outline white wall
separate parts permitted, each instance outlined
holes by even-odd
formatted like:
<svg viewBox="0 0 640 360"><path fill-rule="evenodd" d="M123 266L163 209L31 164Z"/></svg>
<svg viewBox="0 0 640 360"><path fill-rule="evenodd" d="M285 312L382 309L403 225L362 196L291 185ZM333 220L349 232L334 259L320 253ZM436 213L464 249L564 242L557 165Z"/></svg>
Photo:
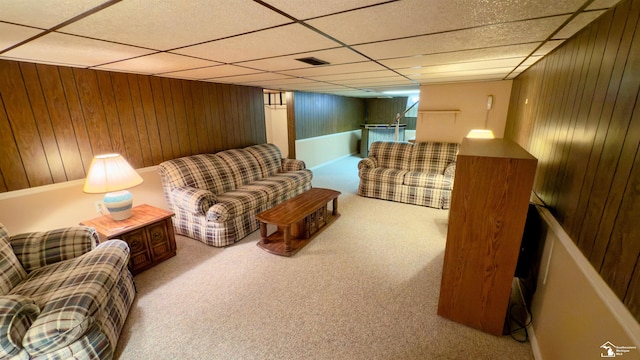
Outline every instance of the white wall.
<svg viewBox="0 0 640 360"><path fill-rule="evenodd" d="M10 234L34 231L43 231L63 227L78 225L79 222L100 216L95 209L94 203L102 201L104 194L86 194L81 191L85 180L79 180L15 191L0 194L0 222L6 226ZM164 209L168 209L163 193L160 177L156 166L137 170L144 180L142 184L130 189L133 195L134 205L145 203Z"/></svg>
<svg viewBox="0 0 640 360"><path fill-rule="evenodd" d="M265 116L266 138L268 143L276 144L281 151L283 157L288 158L288 138L287 115L286 105L265 105Z"/></svg>
<svg viewBox="0 0 640 360"><path fill-rule="evenodd" d="M596 359L607 353L600 346L607 342L618 346L637 347L629 353L618 355L623 359L640 359L640 326L633 316L603 280L547 209L538 208L544 223L543 236L545 240L537 287L531 305L533 334L531 343L537 359L551 360L578 359Z"/></svg>
<svg viewBox="0 0 640 360"><path fill-rule="evenodd" d="M296 140L296 158L305 162L307 168L312 168L337 159L354 154L359 152L358 143L361 137L361 130L354 130L345 132L306 139Z"/></svg>
<svg viewBox="0 0 640 360"><path fill-rule="evenodd" d="M422 85L420 91L419 113L416 126L416 141L428 141L461 142L465 135L472 129L484 128L487 121L487 128L492 130L497 138L503 138L506 123L512 84L511 80L503 81L477 82L446 84ZM459 110L459 113L440 113L426 112L435 110ZM493 95L493 102L491 110L487 111L487 99L489 95Z"/></svg>

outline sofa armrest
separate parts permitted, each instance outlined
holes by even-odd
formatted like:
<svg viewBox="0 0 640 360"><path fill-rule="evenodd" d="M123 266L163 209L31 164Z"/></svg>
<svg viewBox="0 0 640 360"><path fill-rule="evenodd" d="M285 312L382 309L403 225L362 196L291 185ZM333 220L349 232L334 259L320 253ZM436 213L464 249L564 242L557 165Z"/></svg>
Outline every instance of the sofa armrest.
<svg viewBox="0 0 640 360"><path fill-rule="evenodd" d="M362 159L358 163L358 170L367 169L373 169L377 167L377 163L375 159L370 157Z"/></svg>
<svg viewBox="0 0 640 360"><path fill-rule="evenodd" d="M18 355L22 350L22 340L27 331L39 314L40 310L33 299L20 295L5 295L0 297L0 358L4 359L9 357Z"/></svg>
<svg viewBox="0 0 640 360"><path fill-rule="evenodd" d="M295 171L306 169L306 165L303 160L291 159L284 158L282 159L281 160L281 166L282 172Z"/></svg>
<svg viewBox="0 0 640 360"><path fill-rule="evenodd" d="M450 162L445 168L443 175L447 177L452 177L452 179L455 175L456 166L456 162Z"/></svg>
<svg viewBox="0 0 640 360"><path fill-rule="evenodd" d="M192 187L180 187L172 190L170 194L173 204L179 208L180 208L195 214L205 214L211 206L217 202L217 198L215 194L208 190L200 189Z"/></svg>
<svg viewBox="0 0 640 360"><path fill-rule="evenodd" d="M114 239L105 241L88 253L73 260L62 263L50 271L46 269L31 279L31 287L44 286L53 282L59 282L60 286L53 288L45 297L40 299L40 313L26 333L22 341L22 345L33 358L58 350L73 343L85 335L95 323L98 312L106 306L117 282L127 268L129 260L129 247L127 243L121 240Z"/></svg>
<svg viewBox="0 0 640 360"><path fill-rule="evenodd" d="M83 226L56 229L44 232L33 232L14 235L9 237L10 243L16 256L27 273L41 267L61 261L71 259L87 253L96 247L99 241L98 234L94 228Z"/></svg>

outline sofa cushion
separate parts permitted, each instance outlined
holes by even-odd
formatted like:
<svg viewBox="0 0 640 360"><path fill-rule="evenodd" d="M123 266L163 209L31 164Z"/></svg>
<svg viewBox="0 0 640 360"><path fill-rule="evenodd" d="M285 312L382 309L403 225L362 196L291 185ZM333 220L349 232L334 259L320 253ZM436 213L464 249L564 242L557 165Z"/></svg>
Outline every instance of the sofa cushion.
<svg viewBox="0 0 640 360"><path fill-rule="evenodd" d="M359 173L360 178L364 180L370 180L376 182L385 183L396 184L400 185L404 183L404 178L407 171L390 168L385 168L379 167L372 169L361 169Z"/></svg>
<svg viewBox="0 0 640 360"><path fill-rule="evenodd" d="M206 214L206 220L221 223L235 217L255 210L268 201L268 197L266 193L260 190L255 190L243 188L227 192L218 196L217 203L210 207Z"/></svg>
<svg viewBox="0 0 640 360"><path fill-rule="evenodd" d="M40 310L33 299L20 295L5 295L0 297L0 358L4 358L17 355L22 349L22 340L27 331L40 312Z"/></svg>
<svg viewBox="0 0 640 360"><path fill-rule="evenodd" d="M199 154L166 161L159 165L159 171L162 177L163 186L172 189L179 187L190 187L208 190L217 195L235 188L235 181L232 174L225 162L214 154Z"/></svg>
<svg viewBox="0 0 640 360"><path fill-rule="evenodd" d="M9 237L5 227L0 223L0 295L4 295L9 293L11 289L21 282L25 278L27 274L14 252L12 247L9 242Z"/></svg>
<svg viewBox="0 0 640 360"><path fill-rule="evenodd" d="M459 144L455 143L427 142L423 142L419 143L415 143L413 151L411 155L410 166L409 170L414 171L443 174L447 165L455 161L459 148Z"/></svg>
<svg viewBox="0 0 640 360"><path fill-rule="evenodd" d="M248 184L260 178L261 174L260 166L255 158L247 150L241 149L232 149L216 153L216 155L224 161L232 174L235 182L235 188L237 189L244 185Z"/></svg>
<svg viewBox="0 0 640 360"><path fill-rule="evenodd" d="M126 267L129 257L129 249L127 244L120 240L110 240L102 243L92 251L76 258L60 262L34 270L24 281L13 289L11 293L32 297L41 310L41 313L28 330L23 340L23 346L33 356L42 355L71 344L84 335L93 324L97 312L105 307L111 292Z"/></svg>
<svg viewBox="0 0 640 360"><path fill-rule="evenodd" d="M262 175L261 177L266 178L280 171L282 163L282 156L278 147L272 144L260 144L244 148L255 157L260 167Z"/></svg>
<svg viewBox="0 0 640 360"><path fill-rule="evenodd" d="M375 158L377 167L395 169L406 170L410 170L410 163L412 159L412 154L413 144L409 143L393 142L373 142L370 147L369 156Z"/></svg>
<svg viewBox="0 0 640 360"><path fill-rule="evenodd" d="M300 187L304 187L304 185L310 183L312 179L312 172L306 168L302 170L294 171L279 173L273 175L268 178L283 179L290 183L291 189Z"/></svg>
<svg viewBox="0 0 640 360"><path fill-rule="evenodd" d="M433 188L435 189L452 190L453 184L450 177L446 177L442 174L429 173L421 172L414 172L406 172L404 179L404 184L410 186Z"/></svg>

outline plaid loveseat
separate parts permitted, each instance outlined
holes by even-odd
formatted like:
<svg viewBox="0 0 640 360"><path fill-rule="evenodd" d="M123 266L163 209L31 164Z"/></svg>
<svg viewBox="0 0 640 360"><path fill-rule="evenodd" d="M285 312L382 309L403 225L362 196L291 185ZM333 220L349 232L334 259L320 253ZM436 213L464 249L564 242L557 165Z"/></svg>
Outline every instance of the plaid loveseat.
<svg viewBox="0 0 640 360"><path fill-rule="evenodd" d="M111 359L119 337L135 295L133 280L127 266L129 258L129 246L121 240L109 240L98 245L98 235L92 227L76 227L8 236L5 226L0 225L0 359Z"/></svg>
<svg viewBox="0 0 640 360"><path fill-rule="evenodd" d="M198 240L210 246L221 247L233 244L259 228L256 215L311 188L312 172L306 168L303 161L291 159L283 159L277 146L270 144L261 144L239 149L232 149L210 154L198 154L165 161L159 165L159 171L162 181L164 193L170 210L174 212L173 222L176 233Z"/></svg>
<svg viewBox="0 0 640 360"><path fill-rule="evenodd" d="M415 143L389 142L375 142L371 144L368 157L361 160L358 164L360 182L357 194L363 196L443 209L449 209L454 178L456 159L459 147L458 143L443 143L431 142Z"/></svg>

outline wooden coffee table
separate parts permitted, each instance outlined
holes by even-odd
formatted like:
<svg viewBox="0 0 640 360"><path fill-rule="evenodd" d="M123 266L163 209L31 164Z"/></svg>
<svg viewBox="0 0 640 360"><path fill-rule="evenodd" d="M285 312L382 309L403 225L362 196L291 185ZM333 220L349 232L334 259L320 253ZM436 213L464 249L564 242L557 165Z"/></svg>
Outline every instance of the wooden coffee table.
<svg viewBox="0 0 640 360"><path fill-rule="evenodd" d="M271 253L283 256L291 256L301 249L330 224L341 216L338 212L338 197L341 193L335 190L320 188L313 188L268 210L258 214L256 218L260 221L261 241L256 245ZM277 231L267 236L267 224L277 225ZM327 204L332 201L332 212L328 213Z"/></svg>

